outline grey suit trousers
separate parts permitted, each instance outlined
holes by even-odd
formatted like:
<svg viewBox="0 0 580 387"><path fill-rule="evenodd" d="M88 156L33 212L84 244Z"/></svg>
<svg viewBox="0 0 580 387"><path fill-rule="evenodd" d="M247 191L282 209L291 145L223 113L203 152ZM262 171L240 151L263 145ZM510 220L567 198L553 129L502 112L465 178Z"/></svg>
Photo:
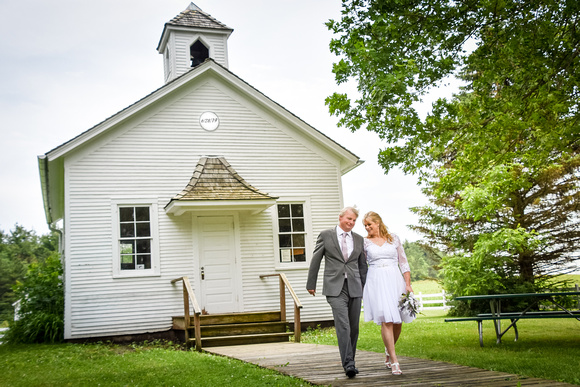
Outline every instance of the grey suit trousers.
<svg viewBox="0 0 580 387"><path fill-rule="evenodd" d="M359 323L362 301L362 297L350 297L348 287L348 281L346 278L341 292L338 296L327 296L327 301L331 307L333 315L340 354L343 367L345 369L350 366L355 366L355 358L357 341L359 333Z"/></svg>

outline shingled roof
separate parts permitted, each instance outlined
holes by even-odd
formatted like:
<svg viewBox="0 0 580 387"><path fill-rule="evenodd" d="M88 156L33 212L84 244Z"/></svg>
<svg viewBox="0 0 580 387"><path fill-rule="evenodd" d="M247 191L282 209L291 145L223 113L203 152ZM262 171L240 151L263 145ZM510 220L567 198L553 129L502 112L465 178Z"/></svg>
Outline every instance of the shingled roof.
<svg viewBox="0 0 580 387"><path fill-rule="evenodd" d="M191 3L186 10L183 11L178 15L169 21L166 25L201 28L233 30L203 11L193 3Z"/></svg>
<svg viewBox="0 0 580 387"><path fill-rule="evenodd" d="M249 184L239 175L223 157L202 157L199 161L195 169L191 180L183 190L172 198L172 201L177 200L181 201L232 200L271 200L276 198L260 191Z"/></svg>

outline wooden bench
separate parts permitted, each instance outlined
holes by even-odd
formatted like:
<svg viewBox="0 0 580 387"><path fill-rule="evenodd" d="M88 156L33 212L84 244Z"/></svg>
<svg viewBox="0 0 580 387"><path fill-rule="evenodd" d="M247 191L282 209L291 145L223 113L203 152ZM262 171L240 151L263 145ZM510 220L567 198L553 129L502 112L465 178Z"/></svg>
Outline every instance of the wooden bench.
<svg viewBox="0 0 580 387"><path fill-rule="evenodd" d="M480 345L483 348L483 339L482 322L488 320L493 320L497 340L496 343L501 343L501 338L510 328L514 328L516 342L519 336L516 323L521 319L567 318L574 318L580 321L580 311L572 311L568 310L554 300L554 296L562 296L579 295L580 292L575 292L530 293L520 294L505 294L469 296L457 297L456 300L474 300L489 299L492 313L483 313L476 316L470 317L447 318L444 322L476 321L478 324L478 329ZM510 298L531 298L536 300L522 312L501 312L501 300ZM548 300L561 309L554 311L529 311L533 306L537 304L539 300ZM508 319L512 322L503 332L501 329L501 319Z"/></svg>

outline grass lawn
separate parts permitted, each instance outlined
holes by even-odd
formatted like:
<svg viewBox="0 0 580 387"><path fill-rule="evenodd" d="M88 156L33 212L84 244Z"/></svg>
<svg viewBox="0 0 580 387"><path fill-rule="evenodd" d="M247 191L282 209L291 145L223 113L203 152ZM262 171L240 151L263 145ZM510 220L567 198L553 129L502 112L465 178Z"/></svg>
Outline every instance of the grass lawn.
<svg viewBox="0 0 580 387"><path fill-rule="evenodd" d="M235 385L240 387L251 386L310 386L306 382L249 364L223 357L183 350L176 345L159 343L126 346L101 344L16 345L0 345L0 386L139 386L218 386ZM484 322L484 349L479 346L476 322L444 323L444 310L425 311L413 323L404 325L401 338L396 346L399 355L445 361L475 367L552 380L556 380L580 385L580 323L573 319L522 320L518 325L520 336L518 343L513 341L513 333L507 333L501 345L495 345L495 336L491 322ZM384 352L378 325L362 322L358 349L379 352ZM303 342L337 345L334 328L303 332ZM431 281L417 281L413 283L415 292L436 293L440 291L439 286Z"/></svg>
<svg viewBox="0 0 580 387"><path fill-rule="evenodd" d="M568 274L561 276L562 279L566 279L576 284L579 284L580 286L580 274Z"/></svg>
<svg viewBox="0 0 580 387"><path fill-rule="evenodd" d="M524 320L518 324L519 338L517 342L513 341L515 336L511 331L505 335L500 345L495 344L495 334L491 322L485 322L483 331L484 347L480 347L476 322L465 322L445 323L440 311L427 313L409 324L404 324L402 334L397 344L397 355L443 361L490 370L500 371L532 377L561 381L580 385L580 322L574 319L558 319ZM384 349L380 334L380 327L372 322L362 322L357 349L383 353ZM328 328L304 332L302 336L302 342L337 345L334 328Z"/></svg>
<svg viewBox="0 0 580 387"><path fill-rule="evenodd" d="M421 280L419 281L413 281L412 285L414 293L418 294L420 292L424 294L431 294L440 293L443 289L441 285L435 281L431 280Z"/></svg>
<svg viewBox="0 0 580 387"><path fill-rule="evenodd" d="M180 350L176 346L150 345L125 346L98 344L68 344L46 345L37 344L12 346L0 345L0 386L6 387L21 386L139 386L224 386L233 385L242 387L261 386L311 386L304 381L253 365L223 357L189 351Z"/></svg>
<svg viewBox="0 0 580 387"><path fill-rule="evenodd" d="M450 362L463 365L545 379L561 381L580 385L580 322L574 319L556 319L522 320L518 323L519 337L518 342L513 342L515 336L512 329L505 335L500 345L495 344L495 334L492 321L483 321L484 348L480 347L476 321L444 323L446 312L441 310L424 311L413 323L403 325L403 331L397 346L397 354L406 356ZM361 329L357 349L383 353L384 349L380 334L380 327L372 322L365 323L361 317ZM333 327L305 332L302 336L302 342L337 345ZM421 281L415 281L413 287L415 292L434 293L431 283L426 291ZM402 368L404 372L404 362Z"/></svg>

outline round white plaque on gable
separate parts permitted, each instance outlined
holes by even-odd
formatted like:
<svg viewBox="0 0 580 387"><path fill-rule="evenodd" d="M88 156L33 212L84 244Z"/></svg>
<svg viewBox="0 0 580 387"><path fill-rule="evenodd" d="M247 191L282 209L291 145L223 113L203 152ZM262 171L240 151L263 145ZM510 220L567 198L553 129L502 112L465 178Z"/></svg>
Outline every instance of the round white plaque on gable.
<svg viewBox="0 0 580 387"><path fill-rule="evenodd" d="M208 131L212 131L216 130L219 126L219 118L214 112L206 111L200 115L199 122L202 128Z"/></svg>

